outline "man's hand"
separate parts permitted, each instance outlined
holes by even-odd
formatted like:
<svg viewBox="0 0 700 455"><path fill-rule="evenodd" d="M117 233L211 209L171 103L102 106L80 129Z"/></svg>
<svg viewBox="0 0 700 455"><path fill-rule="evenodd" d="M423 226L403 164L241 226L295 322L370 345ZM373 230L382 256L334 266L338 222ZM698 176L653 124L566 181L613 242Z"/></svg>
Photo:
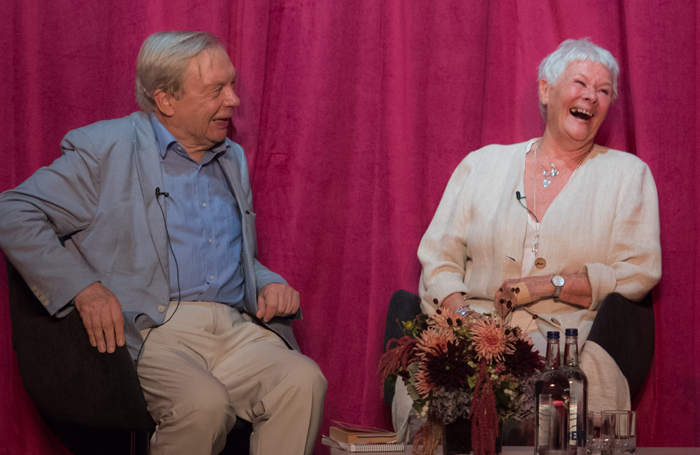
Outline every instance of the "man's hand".
<svg viewBox="0 0 700 455"><path fill-rule="evenodd" d="M296 314L300 306L299 293L290 286L280 283L271 283L263 287L258 297L258 310L256 314L257 317L267 322L276 316L287 316Z"/></svg>
<svg viewBox="0 0 700 455"><path fill-rule="evenodd" d="M97 282L89 286L78 294L74 300L88 334L91 345L98 348L99 353L109 352L113 353L116 348L115 344L122 347L125 343L124 327L121 306L115 295L101 283Z"/></svg>

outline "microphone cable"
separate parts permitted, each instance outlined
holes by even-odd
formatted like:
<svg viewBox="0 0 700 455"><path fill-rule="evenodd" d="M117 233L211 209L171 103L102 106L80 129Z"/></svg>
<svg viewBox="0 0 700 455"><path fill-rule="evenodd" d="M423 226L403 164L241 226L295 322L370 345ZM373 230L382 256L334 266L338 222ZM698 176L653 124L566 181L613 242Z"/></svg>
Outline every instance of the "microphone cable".
<svg viewBox="0 0 700 455"><path fill-rule="evenodd" d="M522 207L526 209L529 214L531 214L537 224L539 221L536 215L524 204L523 205L522 199L526 199L526 196L521 196L520 191L516 191L515 196L518 201Z"/></svg>
<svg viewBox="0 0 700 455"><path fill-rule="evenodd" d="M181 290L179 274L179 268L175 254L171 242L167 225L167 219L162 205L159 200L159 196L169 197L169 192L161 192L159 186L155 190L156 201L160 209L163 219L165 227L167 241L170 251L172 254L176 269L176 273L178 296L175 310L172 313L166 320L154 327L149 328L148 332L141 345L135 361L135 366L138 367L138 362L143 352L145 344L153 329L161 327L171 320L178 309L181 301Z"/></svg>

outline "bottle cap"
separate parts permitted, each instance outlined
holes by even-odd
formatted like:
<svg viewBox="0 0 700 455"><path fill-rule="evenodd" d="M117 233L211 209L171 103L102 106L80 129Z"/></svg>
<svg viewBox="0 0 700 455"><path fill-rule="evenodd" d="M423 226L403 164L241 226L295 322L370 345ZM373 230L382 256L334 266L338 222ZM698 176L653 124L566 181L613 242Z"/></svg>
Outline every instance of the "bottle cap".
<svg viewBox="0 0 700 455"><path fill-rule="evenodd" d="M557 331L548 331L547 334L547 339L559 339L560 337L560 333Z"/></svg>
<svg viewBox="0 0 700 455"><path fill-rule="evenodd" d="M565 336L578 336L578 330L575 328L567 328L565 331Z"/></svg>

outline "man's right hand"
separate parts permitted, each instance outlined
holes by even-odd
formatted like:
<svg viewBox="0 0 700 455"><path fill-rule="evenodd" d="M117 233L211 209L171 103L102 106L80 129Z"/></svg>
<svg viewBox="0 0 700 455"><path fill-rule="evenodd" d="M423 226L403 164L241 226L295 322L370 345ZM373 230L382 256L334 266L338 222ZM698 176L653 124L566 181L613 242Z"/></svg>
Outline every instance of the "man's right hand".
<svg viewBox="0 0 700 455"><path fill-rule="evenodd" d="M74 299L76 307L81 317L88 334L91 345L98 348L99 353L109 352L113 353L117 346L124 346L125 340L123 318L121 306L115 295L107 288L99 282L92 284L78 294Z"/></svg>

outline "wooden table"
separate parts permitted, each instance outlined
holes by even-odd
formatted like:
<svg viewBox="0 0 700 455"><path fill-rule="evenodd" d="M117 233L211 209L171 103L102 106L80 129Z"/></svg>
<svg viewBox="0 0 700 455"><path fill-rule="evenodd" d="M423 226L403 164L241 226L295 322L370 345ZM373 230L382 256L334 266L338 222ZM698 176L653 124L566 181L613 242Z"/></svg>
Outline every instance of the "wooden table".
<svg viewBox="0 0 700 455"><path fill-rule="evenodd" d="M638 447L633 455L700 455L700 448L696 447L684 448L660 448ZM502 455L534 455L534 447L512 446L505 446L502 451ZM404 452L362 452L364 455L412 455L412 446L408 446ZM352 453L335 448L331 448L330 455L346 455ZM436 455L442 455L442 448L439 447Z"/></svg>

